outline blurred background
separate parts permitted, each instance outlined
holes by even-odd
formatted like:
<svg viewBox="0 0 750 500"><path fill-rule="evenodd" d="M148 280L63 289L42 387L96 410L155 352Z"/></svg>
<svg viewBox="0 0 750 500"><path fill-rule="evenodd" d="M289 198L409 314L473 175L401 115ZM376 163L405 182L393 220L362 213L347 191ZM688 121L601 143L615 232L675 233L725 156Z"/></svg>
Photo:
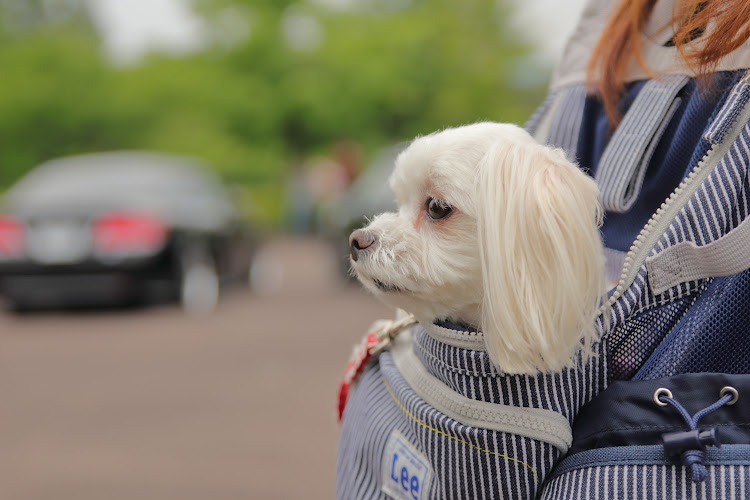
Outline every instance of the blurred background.
<svg viewBox="0 0 750 500"><path fill-rule="evenodd" d="M524 122L543 98L551 71L584 1L493 0L0 0L0 455L0 496L4 499L323 499L333 497L337 425L335 417L336 390L351 349L375 319L393 316L347 277L347 234L368 216L393 206L386 183L395 156L414 135L481 120Z"/></svg>

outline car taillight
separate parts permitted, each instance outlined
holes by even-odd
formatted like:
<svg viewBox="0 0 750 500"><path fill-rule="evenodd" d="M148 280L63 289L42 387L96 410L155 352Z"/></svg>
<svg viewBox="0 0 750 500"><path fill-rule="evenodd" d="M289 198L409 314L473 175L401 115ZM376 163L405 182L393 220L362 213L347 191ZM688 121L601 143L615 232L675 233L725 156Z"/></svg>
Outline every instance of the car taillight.
<svg viewBox="0 0 750 500"><path fill-rule="evenodd" d="M125 257L147 255L155 252L162 248L166 240L168 231L167 227L159 218L152 215L126 212L112 212L101 215L92 222L92 236L95 252L101 256Z"/></svg>
<svg viewBox="0 0 750 500"><path fill-rule="evenodd" d="M0 215L0 259L15 258L20 257L24 251L26 243L26 227L24 223L17 218L7 215Z"/></svg>

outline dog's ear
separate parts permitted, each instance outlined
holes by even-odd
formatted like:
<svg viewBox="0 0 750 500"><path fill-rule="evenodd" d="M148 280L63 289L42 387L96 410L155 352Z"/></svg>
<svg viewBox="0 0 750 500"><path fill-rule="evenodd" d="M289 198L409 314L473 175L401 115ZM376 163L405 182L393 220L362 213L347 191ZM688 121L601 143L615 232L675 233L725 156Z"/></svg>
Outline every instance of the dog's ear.
<svg viewBox="0 0 750 500"><path fill-rule="evenodd" d="M519 143L495 143L480 163L478 177L478 233L482 264L484 300L482 308L482 326L487 350L492 360L506 373L529 373L557 371L571 365L573 356L580 349L588 350L595 336L594 325L604 290L603 252L599 231L602 214L595 182L566 159L563 152L531 142Z"/></svg>

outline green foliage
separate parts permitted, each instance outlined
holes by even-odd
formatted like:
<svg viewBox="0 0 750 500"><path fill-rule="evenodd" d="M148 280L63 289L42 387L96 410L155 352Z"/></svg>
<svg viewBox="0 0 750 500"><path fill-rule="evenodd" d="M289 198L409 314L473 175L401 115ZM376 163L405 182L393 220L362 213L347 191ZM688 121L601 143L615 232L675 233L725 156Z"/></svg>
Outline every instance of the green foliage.
<svg viewBox="0 0 750 500"><path fill-rule="evenodd" d="M492 0L421 0L400 8L382 8L394 2L361 1L360 8L337 12L311 2L223 0L199 3L209 27L226 12L249 25L249 35L230 44L216 43L197 55L180 58L150 56L136 67L116 68L107 62L83 10L63 22L38 19L22 30L8 29L13 13L0 2L0 23L7 27L0 35L0 186L1 190L39 162L58 156L113 149L149 149L202 157L228 181L247 187L262 206L256 208L268 222L277 222L283 208L284 182L293 163L327 150L332 144L345 138L361 144L366 152L440 128L484 119L522 122L539 101L542 89L513 87L518 63L530 50L509 35L503 21L508 15ZM293 47L285 37L285 28L296 16L318 28L309 47Z"/></svg>

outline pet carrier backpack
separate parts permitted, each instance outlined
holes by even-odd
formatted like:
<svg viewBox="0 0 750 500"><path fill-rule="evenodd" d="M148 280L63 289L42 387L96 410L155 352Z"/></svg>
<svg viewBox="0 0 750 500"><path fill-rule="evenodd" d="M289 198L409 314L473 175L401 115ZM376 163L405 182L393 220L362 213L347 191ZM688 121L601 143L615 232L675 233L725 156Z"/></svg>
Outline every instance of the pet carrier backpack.
<svg viewBox="0 0 750 500"><path fill-rule="evenodd" d="M449 324L417 325L404 331L364 368L344 413L337 470L338 498L541 498L545 499L678 498L750 498L750 230L747 168L750 163L750 81L741 71L720 74L718 85L727 90L709 100L699 92L695 81L679 76L640 82L627 88L628 110L618 131L604 144L586 143L600 124L588 119L600 104L576 84L553 93L528 126L541 139L564 148L584 165L594 164L610 224L602 227L611 268L620 274L599 322L602 341L593 347L596 355L561 373L526 376L501 374L483 351L482 334ZM669 166L655 175L644 168L651 160ZM667 200L654 211L648 207L658 195ZM672 193L662 191L677 179L684 179ZM641 155L627 156L635 148ZM617 220L627 210L630 217Z"/></svg>
<svg viewBox="0 0 750 500"><path fill-rule="evenodd" d="M446 323L382 328L373 352L383 350L366 363L344 411L337 467L337 498L459 499L474 498L563 499L666 498L750 498L750 230L747 168L750 163L750 81L742 71L719 74L717 86L728 90L709 99L699 92L695 81L679 76L643 81L628 87L624 121L606 144L586 141L603 135L595 132L598 101L587 96L582 85L569 85L552 94L527 126L540 139L563 148L585 165L598 165L590 173L598 179L610 224L602 227L610 265L617 282L598 322L602 340L594 346L594 355L559 373L530 376L503 374L491 363L483 347L482 334ZM655 174L644 169L652 160L668 167ZM654 196L668 201L653 210ZM683 179L672 193L663 189L677 184Z"/></svg>

